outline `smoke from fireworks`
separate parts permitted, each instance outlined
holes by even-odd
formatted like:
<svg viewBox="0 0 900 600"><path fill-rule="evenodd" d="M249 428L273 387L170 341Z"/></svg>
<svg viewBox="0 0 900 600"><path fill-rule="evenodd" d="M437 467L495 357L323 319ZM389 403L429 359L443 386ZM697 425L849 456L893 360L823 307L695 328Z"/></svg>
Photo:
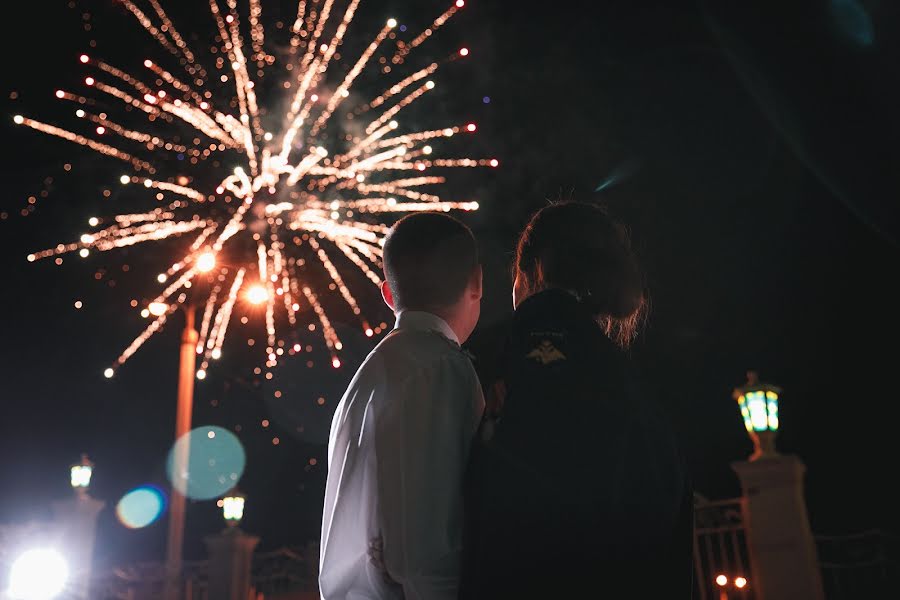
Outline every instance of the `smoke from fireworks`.
<svg viewBox="0 0 900 600"><path fill-rule="evenodd" d="M186 251L155 275L162 289L141 311L151 321L105 372L108 378L162 327L178 306L190 301L199 304L198 377L203 378L211 361L219 359L236 303L258 304L266 335L266 366L275 366L285 347L276 323L294 327L303 308L312 309L336 368L342 346L319 291L297 273L310 260L320 263L336 301L345 302L368 337L382 329L366 322L359 303L333 259L340 255L374 285L380 283L381 245L390 220L405 212L426 211L477 210L477 201L446 200L432 188L446 181L440 170L457 167L497 167L496 159L434 158L432 145L444 138L477 130L472 122L412 132L401 126L403 111L436 86L431 77L442 63L435 62L402 76L397 75L408 55L465 5L458 0L409 43L396 38L397 21L390 18L336 83L330 76L360 0L299 0L295 21L288 27L291 41L283 59L267 52L260 0L249 0L249 13L244 24L235 0L208 0L217 35L209 55L215 56L217 75L204 68L158 0L147 0L147 10L129 0L120 3L163 48L178 59L179 69L174 74L155 60L144 60L145 72L137 77L95 57L81 54L79 61L92 72L83 80L93 96L58 90L58 99L79 105L74 114L93 129L89 136L17 114L15 122L122 161L130 169L119 181L144 187L157 202L155 209L90 219L92 230L75 241L28 255L29 262L73 252L83 255L182 236L192 239ZM387 89L370 100L342 114L357 134L334 135L336 113L351 96L352 84L367 68L380 70ZM288 96L273 132L263 127L275 109L260 106L256 86L274 66L283 67L280 87ZM142 115L143 128L130 129L99 109L105 101ZM190 170L169 178L161 174L174 155ZM215 101L223 85L229 85L229 103ZM464 47L446 60L469 55ZM384 48L388 39L396 45L390 52ZM372 60L381 51L392 58ZM223 172L224 164L239 165Z"/></svg>

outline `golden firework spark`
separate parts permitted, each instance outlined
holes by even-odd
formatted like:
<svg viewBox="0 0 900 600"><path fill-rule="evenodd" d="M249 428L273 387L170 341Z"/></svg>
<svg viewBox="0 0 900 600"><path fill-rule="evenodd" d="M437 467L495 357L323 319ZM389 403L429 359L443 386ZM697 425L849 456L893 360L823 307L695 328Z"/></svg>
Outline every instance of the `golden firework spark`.
<svg viewBox="0 0 900 600"><path fill-rule="evenodd" d="M302 305L310 308L337 368L342 344L323 302L323 293L297 274L308 259L320 265L336 300L345 303L368 337L381 329L368 324L360 304L333 258L340 255L374 285L380 283L381 244L388 229L386 218L417 211L477 210L478 203L470 199L446 199L432 189L446 180L436 170L461 167L497 167L497 159L437 158L431 145L458 134L475 132L475 124L450 125L423 131L406 131L401 123L404 110L436 87L431 78L443 62L435 62L403 75L400 68L412 50L422 44L466 3L457 0L409 43L397 39L397 20L389 19L336 82L329 81L360 0L299 0L296 19L287 29L291 37L283 60L268 52L260 0L251 0L244 25L235 0L208 0L218 42L209 49L217 68L205 69L159 1L121 0L121 4L178 64L177 75L148 57L142 77L133 75L109 63L83 54L78 61L93 72L83 80L88 92L56 91L57 99L77 104L76 116L93 129L87 135L17 114L14 122L122 161L131 169L120 177L121 184L143 186L161 204L155 209L88 220L92 229L75 241L29 254L29 262L75 252L87 257L91 250L103 251L190 235L190 246L155 277L162 289L140 312L152 321L104 372L109 378L190 298L202 308L197 374L205 378L210 362L220 358L234 307L241 300L259 307L266 335L265 366L274 367L284 352L278 322L295 328ZM281 116L262 107L256 91L267 67L283 66L279 89L288 95L274 103L286 107ZM387 87L367 102L350 101L352 85L381 52L377 68ZM123 125L98 108L112 102L148 121L146 126ZM357 103L346 115L356 134L333 135L335 113L345 103ZM175 155L190 171L167 178L165 166ZM465 47L445 60L468 56ZM227 84L227 102L215 101ZM383 48L388 40L396 42L393 51ZM279 121L270 131L263 124Z"/></svg>

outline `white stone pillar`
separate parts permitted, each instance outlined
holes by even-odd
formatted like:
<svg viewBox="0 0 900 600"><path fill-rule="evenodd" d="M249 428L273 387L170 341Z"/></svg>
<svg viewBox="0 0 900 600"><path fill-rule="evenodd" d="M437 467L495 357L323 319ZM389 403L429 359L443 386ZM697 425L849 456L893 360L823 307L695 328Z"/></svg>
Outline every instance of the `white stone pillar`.
<svg viewBox="0 0 900 600"><path fill-rule="evenodd" d="M54 522L60 537L60 549L69 564L71 582L70 588L78 599L90 599L89 592L94 547L96 538L96 528L98 515L105 506L105 502L93 498L84 490L78 490L73 498L53 503Z"/></svg>
<svg viewBox="0 0 900 600"><path fill-rule="evenodd" d="M803 487L806 466L798 457L789 455L776 455L749 461L731 463L742 485L744 511L752 572L750 583L758 600L823 600L824 596L820 568L818 562L814 538L810 528Z"/></svg>
<svg viewBox="0 0 900 600"><path fill-rule="evenodd" d="M247 600L252 585L251 571L253 552L259 541L258 537L247 534L237 527L231 527L216 535L210 536L205 539L209 555L208 584L208 598L218 600Z"/></svg>

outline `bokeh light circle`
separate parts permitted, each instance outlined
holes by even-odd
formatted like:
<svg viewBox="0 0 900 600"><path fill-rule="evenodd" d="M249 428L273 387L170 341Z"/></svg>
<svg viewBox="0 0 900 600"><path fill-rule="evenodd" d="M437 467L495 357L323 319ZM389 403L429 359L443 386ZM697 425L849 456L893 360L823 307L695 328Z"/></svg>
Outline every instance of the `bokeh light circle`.
<svg viewBox="0 0 900 600"><path fill-rule="evenodd" d="M207 500L220 497L235 486L242 476L246 462L246 454L240 441L233 433L220 427L212 426L205 426L194 429L177 440L170 451L167 462L167 475L173 487L189 498L197 500ZM188 470L175 476L174 471L174 461L175 453L186 448L189 452Z"/></svg>
<svg viewBox="0 0 900 600"><path fill-rule="evenodd" d="M119 501L116 507L116 515L120 522L126 527L133 529L143 528L155 522L162 514L166 507L166 498L163 492L154 486L141 486L126 493Z"/></svg>

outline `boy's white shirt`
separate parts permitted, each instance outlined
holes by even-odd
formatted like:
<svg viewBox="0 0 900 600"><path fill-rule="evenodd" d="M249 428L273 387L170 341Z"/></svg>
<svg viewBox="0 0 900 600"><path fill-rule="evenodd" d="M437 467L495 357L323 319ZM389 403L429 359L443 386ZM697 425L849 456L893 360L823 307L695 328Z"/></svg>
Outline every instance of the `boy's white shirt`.
<svg viewBox="0 0 900 600"><path fill-rule="evenodd" d="M475 370L448 323L429 312L406 311L399 313L394 330L371 352L352 380L333 417L328 446L328 474L324 505L320 557L320 589L323 600L366 599L453 600L457 597L462 536L462 485L471 442L483 413L484 401ZM383 562L392 584L370 558L369 543L380 538L383 544Z"/></svg>

